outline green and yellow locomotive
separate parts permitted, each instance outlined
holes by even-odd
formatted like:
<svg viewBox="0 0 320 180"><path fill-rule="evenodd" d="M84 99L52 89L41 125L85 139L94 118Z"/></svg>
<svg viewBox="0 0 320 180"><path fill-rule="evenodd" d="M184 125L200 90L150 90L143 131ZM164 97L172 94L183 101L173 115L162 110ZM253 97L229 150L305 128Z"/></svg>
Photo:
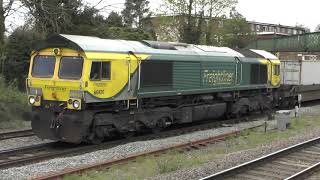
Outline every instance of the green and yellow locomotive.
<svg viewBox="0 0 320 180"><path fill-rule="evenodd" d="M127 135L147 129L158 130L174 124L188 123L196 121L241 115L249 112L272 107L275 102L274 88L279 87L280 79L279 61L276 57L267 59L263 55L262 51L252 50L237 50L207 46L202 46L179 43L170 43L150 41L141 41L111 40L94 37L67 35L60 35L53 36L36 44L32 53L27 85L29 102L32 107L31 117L33 130L38 137L74 143L84 142L98 142L108 137L119 134Z"/></svg>

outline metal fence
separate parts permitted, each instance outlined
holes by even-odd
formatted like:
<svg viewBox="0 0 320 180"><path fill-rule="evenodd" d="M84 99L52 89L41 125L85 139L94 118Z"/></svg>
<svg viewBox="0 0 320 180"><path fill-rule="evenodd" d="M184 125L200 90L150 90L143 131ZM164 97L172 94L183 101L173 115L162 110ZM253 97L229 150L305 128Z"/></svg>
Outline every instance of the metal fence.
<svg viewBox="0 0 320 180"><path fill-rule="evenodd" d="M309 33L301 35L293 35L295 36L277 38L264 40L258 40L254 42L253 42L246 48L253 49L262 49L267 51L276 52L320 52L320 32L316 32L314 33Z"/></svg>

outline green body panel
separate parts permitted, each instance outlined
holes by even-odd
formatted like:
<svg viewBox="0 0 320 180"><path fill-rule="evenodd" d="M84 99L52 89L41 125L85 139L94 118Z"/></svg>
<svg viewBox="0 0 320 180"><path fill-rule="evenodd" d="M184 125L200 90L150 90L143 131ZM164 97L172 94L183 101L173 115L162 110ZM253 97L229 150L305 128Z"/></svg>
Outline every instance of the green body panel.
<svg viewBox="0 0 320 180"><path fill-rule="evenodd" d="M201 66L200 62L174 62L173 67L173 89L177 90L190 89L197 89L201 88Z"/></svg>
<svg viewBox="0 0 320 180"><path fill-rule="evenodd" d="M251 76L251 64L249 63L242 63L242 76L241 85L246 85L250 84Z"/></svg>
<svg viewBox="0 0 320 180"><path fill-rule="evenodd" d="M202 71L201 75L202 79L202 88L211 88L226 87L235 86L236 80L236 65L235 61L231 62L202 62Z"/></svg>
<svg viewBox="0 0 320 180"><path fill-rule="evenodd" d="M168 86L162 86L142 87L138 92L138 98L169 96L181 95L196 94L220 92L226 91L243 90L253 89L272 88L265 84L255 85L251 84L251 64L260 64L259 59L253 58L244 58L238 59L234 57L201 56L185 55L187 56L179 55L174 56L166 55L152 55L147 61L168 61L172 62L172 84Z"/></svg>
<svg viewBox="0 0 320 180"><path fill-rule="evenodd" d="M184 95L203 94L212 93L223 92L232 91L251 90L258 89L273 88L266 85L249 85L247 86L232 86L228 87L210 88L191 89L187 90L188 89L182 90L172 90L174 89L168 90L162 90L155 88L154 87L153 91L139 91L138 96L140 98L159 97L169 96ZM152 89L147 89L150 90Z"/></svg>

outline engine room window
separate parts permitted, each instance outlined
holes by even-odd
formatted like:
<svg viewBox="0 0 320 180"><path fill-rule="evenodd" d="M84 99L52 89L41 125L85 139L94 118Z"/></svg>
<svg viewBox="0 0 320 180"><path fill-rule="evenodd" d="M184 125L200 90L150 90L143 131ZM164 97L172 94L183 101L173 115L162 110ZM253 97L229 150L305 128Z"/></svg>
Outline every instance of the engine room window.
<svg viewBox="0 0 320 180"><path fill-rule="evenodd" d="M268 72L267 65L257 64L252 64L251 67L251 84L266 84L268 80Z"/></svg>
<svg viewBox="0 0 320 180"><path fill-rule="evenodd" d="M171 87L173 83L173 63L169 61L147 61L142 63L141 68L141 87Z"/></svg>
<svg viewBox="0 0 320 180"><path fill-rule="evenodd" d="M54 56L35 56L33 62L32 72L31 73L33 77L38 77L47 78L52 77L54 73L55 65L56 60Z"/></svg>
<svg viewBox="0 0 320 180"><path fill-rule="evenodd" d="M274 75L280 75L280 65L274 65Z"/></svg>
<svg viewBox="0 0 320 180"><path fill-rule="evenodd" d="M62 57L60 61L59 78L66 79L80 79L82 75L83 63L83 58L79 57Z"/></svg>
<svg viewBox="0 0 320 180"><path fill-rule="evenodd" d="M106 80L110 80L110 62L92 62L90 77L91 80L99 80L101 79Z"/></svg>

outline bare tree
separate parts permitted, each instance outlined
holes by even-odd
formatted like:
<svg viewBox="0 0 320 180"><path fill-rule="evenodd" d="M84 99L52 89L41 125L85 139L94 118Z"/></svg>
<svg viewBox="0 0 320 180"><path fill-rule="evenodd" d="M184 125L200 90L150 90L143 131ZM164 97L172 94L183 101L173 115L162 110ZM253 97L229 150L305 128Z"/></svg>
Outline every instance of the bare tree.
<svg viewBox="0 0 320 180"><path fill-rule="evenodd" d="M46 36L48 34L55 33L59 33L64 30L72 27L72 20L77 14L79 12L82 5L82 0L70 0L66 1L56 0L20 0L23 4L28 10L31 17L34 22L34 27L42 36Z"/></svg>
<svg viewBox="0 0 320 180"><path fill-rule="evenodd" d="M315 29L315 32L320 32L320 24L318 24Z"/></svg>
<svg viewBox="0 0 320 180"><path fill-rule="evenodd" d="M6 30L5 21L8 16L12 14L12 11L15 11L15 9L13 9L13 5L15 1L16 0L0 0L0 45L1 47L4 43L5 32Z"/></svg>

